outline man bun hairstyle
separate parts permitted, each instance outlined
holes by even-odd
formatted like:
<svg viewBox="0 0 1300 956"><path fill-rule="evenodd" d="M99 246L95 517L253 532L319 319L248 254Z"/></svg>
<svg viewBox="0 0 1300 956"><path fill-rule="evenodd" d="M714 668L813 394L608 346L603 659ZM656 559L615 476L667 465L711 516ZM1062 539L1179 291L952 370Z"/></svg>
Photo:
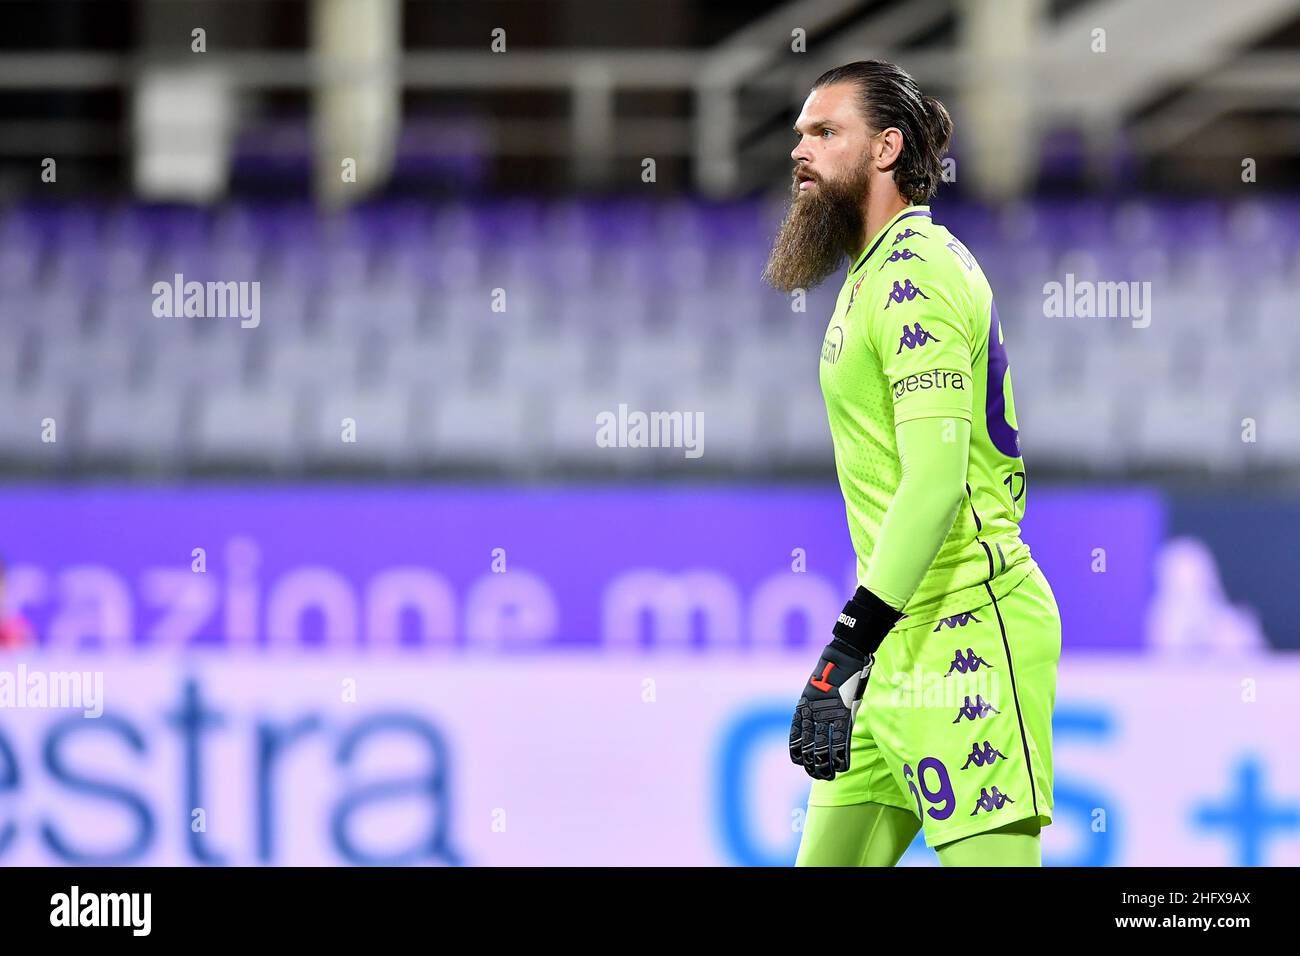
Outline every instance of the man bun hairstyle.
<svg viewBox="0 0 1300 956"><path fill-rule="evenodd" d="M857 87L859 106L869 127L877 132L894 126L903 133L903 149L893 169L895 186L909 204L925 204L933 197L942 179L942 159L951 138L953 125L947 109L937 98L922 94L914 78L900 67L887 61L870 60L853 62L824 72L813 84L813 90L838 83L853 83Z"/></svg>

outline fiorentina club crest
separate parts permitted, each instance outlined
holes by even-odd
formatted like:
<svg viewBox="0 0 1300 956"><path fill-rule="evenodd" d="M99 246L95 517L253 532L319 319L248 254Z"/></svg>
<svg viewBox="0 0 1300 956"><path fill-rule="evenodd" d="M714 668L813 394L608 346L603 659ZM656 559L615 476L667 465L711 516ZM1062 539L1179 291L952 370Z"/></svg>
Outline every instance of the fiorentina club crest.
<svg viewBox="0 0 1300 956"><path fill-rule="evenodd" d="M863 276L859 278L852 288L850 298L846 309L846 313L850 309L857 294L867 275L868 274L864 272Z"/></svg>

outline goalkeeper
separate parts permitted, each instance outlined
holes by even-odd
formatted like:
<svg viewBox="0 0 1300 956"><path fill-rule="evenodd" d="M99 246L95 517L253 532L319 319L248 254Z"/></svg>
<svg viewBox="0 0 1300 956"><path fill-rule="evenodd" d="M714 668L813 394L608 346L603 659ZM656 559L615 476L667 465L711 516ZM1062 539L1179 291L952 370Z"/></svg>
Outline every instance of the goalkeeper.
<svg viewBox="0 0 1300 956"><path fill-rule="evenodd" d="M858 588L832 629L832 639L808 679L792 720L789 755L814 778L797 865L895 865L920 830L944 865L1041 865L1040 830L1053 819L1051 722L1062 637L1053 593L1018 531L1025 504L1025 477L1003 336L990 286L970 252L933 217L927 204L938 185L952 124L941 103L922 94L911 77L893 64L872 61L833 69L816 81L797 122L793 198L768 262L766 278L780 289L810 288L851 259L823 344L819 373L857 566Z"/></svg>

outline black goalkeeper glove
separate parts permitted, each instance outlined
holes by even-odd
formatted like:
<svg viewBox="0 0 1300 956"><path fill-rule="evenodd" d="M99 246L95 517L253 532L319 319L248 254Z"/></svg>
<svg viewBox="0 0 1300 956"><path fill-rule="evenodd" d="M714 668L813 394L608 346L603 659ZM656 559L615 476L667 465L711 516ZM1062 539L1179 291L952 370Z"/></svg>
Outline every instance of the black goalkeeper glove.
<svg viewBox="0 0 1300 956"><path fill-rule="evenodd" d="M834 639L826 647L796 706L791 726L789 748L792 763L803 766L813 779L832 780L837 773L849 770L852 728L863 697L876 651L888 632L902 615L870 591L860 586L840 615L833 630Z"/></svg>

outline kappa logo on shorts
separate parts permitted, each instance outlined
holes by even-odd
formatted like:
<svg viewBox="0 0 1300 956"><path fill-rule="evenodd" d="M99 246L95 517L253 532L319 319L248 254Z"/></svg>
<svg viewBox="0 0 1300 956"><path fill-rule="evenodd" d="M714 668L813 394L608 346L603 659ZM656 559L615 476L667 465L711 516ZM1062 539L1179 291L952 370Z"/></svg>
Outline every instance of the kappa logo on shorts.
<svg viewBox="0 0 1300 956"><path fill-rule="evenodd" d="M964 612L953 616L940 619L933 631L938 633L945 624L948 628L964 627L968 623L972 622L977 623L983 623L975 616L974 612Z"/></svg>
<svg viewBox="0 0 1300 956"><path fill-rule="evenodd" d="M1013 799L1005 794L1001 793L997 787L993 786L992 788L982 788L980 796L976 803L975 809L969 815L977 815L981 809L990 812L1000 809L1007 803L1016 803Z"/></svg>
<svg viewBox="0 0 1300 956"><path fill-rule="evenodd" d="M964 657L960 648L955 651L955 656L945 677L949 676L955 671L962 674L978 671L981 666L988 668L993 667L982 656L976 655L972 648L968 647Z"/></svg>
<svg viewBox="0 0 1300 956"><path fill-rule="evenodd" d="M985 701L982 696L977 694L973 705L969 696L964 697L964 703L958 710L957 717L951 722L955 724L959 723L963 717L972 720L983 718L993 714L1001 713Z"/></svg>
<svg viewBox="0 0 1300 956"><path fill-rule="evenodd" d="M978 741L972 745L972 750L966 761L960 769L965 770L973 763L978 767L994 764L999 757L1004 760L1009 759L990 744L989 740L984 740L982 750Z"/></svg>

